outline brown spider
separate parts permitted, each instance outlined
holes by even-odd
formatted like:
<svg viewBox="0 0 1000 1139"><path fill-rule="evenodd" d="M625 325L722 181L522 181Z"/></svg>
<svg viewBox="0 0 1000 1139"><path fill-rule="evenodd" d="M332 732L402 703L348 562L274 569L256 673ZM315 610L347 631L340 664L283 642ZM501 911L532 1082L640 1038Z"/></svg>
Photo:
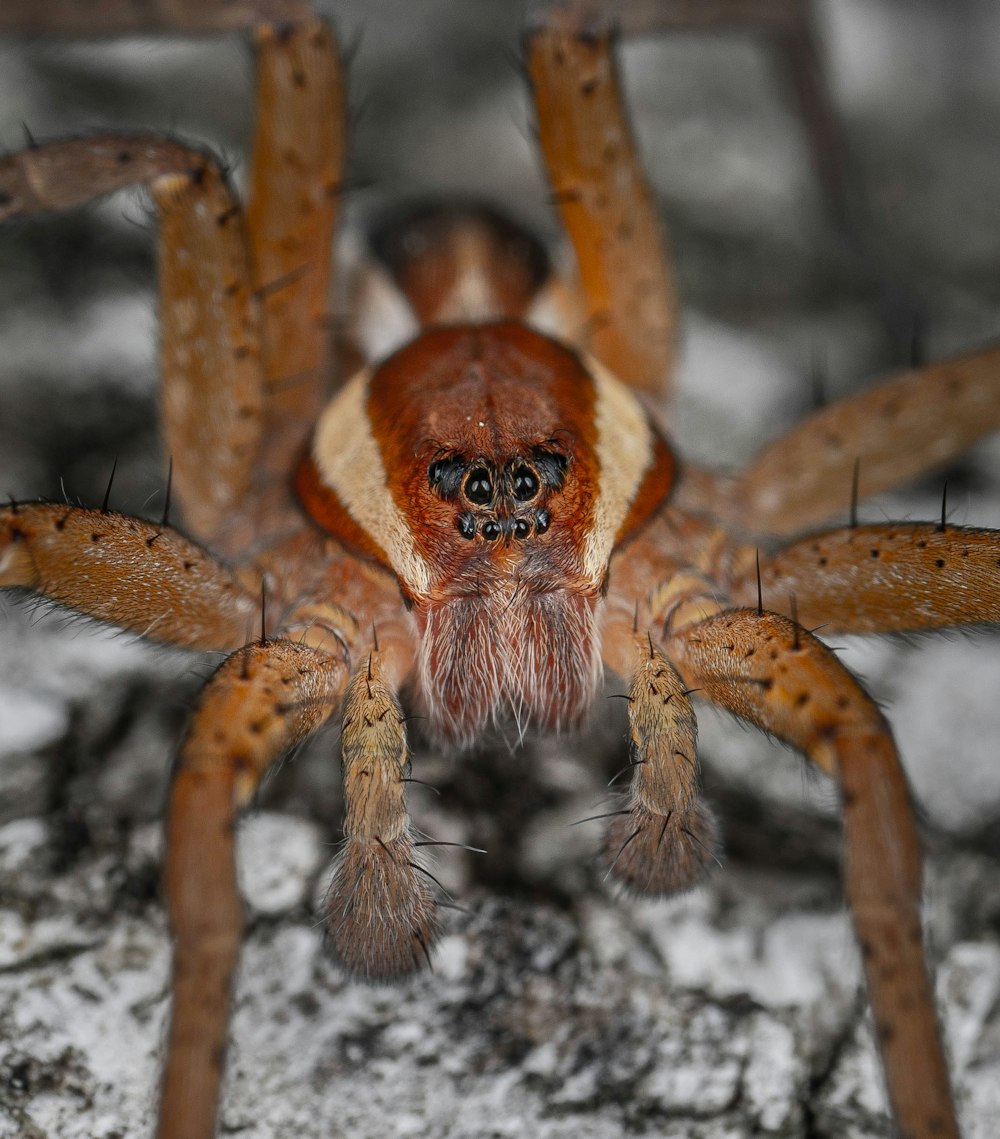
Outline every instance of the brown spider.
<svg viewBox="0 0 1000 1139"><path fill-rule="evenodd" d="M760 609L791 610L805 626L839 619L844 628L908 628L911 604L931 605L919 627L997 619L995 535L950 526L851 527L801 550L802 569L763 556L759 585L749 543L725 545L697 515L706 508L744 530L783 535L839 511L855 457L863 492L911 474L897 465L879 475L881 453L947 436L940 423L903 423L898 398L860 397L840 411L854 446L823 462L824 419L798 433L809 460L794 454L784 466L820 473L809 490L769 472L740 485L685 471L668 513L657 512L673 466L627 394L599 370L592 382L562 350L511 325L433 332L373 380L392 395L369 409L395 503L421 503L409 532L369 482L373 458L350 384L321 424L311 459L297 466L299 495L316 521L369 558L338 555L299 515L284 481L319 402L305 381L323 357L307 338L325 304L320 270L303 273L295 257L263 269L264 247L255 247L261 304L272 313L270 385L248 375L257 350L245 316L232 324L237 364L217 393L191 411L189 348L215 329L206 311L252 295L224 244L240 219L202 158L175 145L118 138L111 145L36 149L8 164L12 199L23 171L45 207L116 185L119 170L147 161L166 215L164 260L195 246L199 271L229 262L217 295L190 306L191 277L165 285L165 411L179 497L190 530L245 565L240 574L226 574L169 529L63 506L16 504L5 510L5 584L29 585L95 616L202 649L243 645L263 575L270 591L268 636L237 650L215 676L184 747L174 795L168 893L178 939L174 1026L162 1134L207 1134L214 1120L214 1081L239 916L229 871L229 805L245 800L269 761L334 708L354 666L344 730L349 842L329 903L332 940L342 961L364 976L395 976L421 962L432 936L434 894L419 875L396 790L406 751L392 691L419 659L417 697L439 741L466 743L509 710L515 722L560 728L578 722L593 696L600 626L605 663L633 678L629 711L636 779L631 803L610 823L606 851L614 874L638 892L667 893L698 878L714 843L692 772L694 724L684 684L805 747L823 766L841 765L849 833L849 892L871 960L873 996L899 1121L909 1134L949 1134L947 1093L935 1055L935 1026L914 946L917 881L903 787L880 715L830 655L799 625ZM582 326L575 314L582 303L593 353L619 374L654 390L668 354L660 324L671 306L653 241L629 229L653 224L631 196L626 210L599 226L618 235L630 254L587 271L593 231L579 240L585 300L562 299L562 334ZM555 157L546 130L601 103L606 44L551 32L532 41L570 83L540 115L558 199L571 234L581 206L571 156ZM952 399L971 406L948 449L987 429L996 358L984 356L905 384L953 384ZM523 365L531 371L497 405L508 419L541 386L549 401L514 427L503 417L490 446L462 435L461 417ZM485 230L505 290L502 313L522 316L537 274L521 243L502 228ZM428 324L482 314L457 291L442 304L420 279L425 261L386 258ZM307 25L286 38L265 37L275 67L319 32ZM602 294L613 280L644 294L650 307L637 313L630 295L618 316ZM937 589L952 558L979 559L972 589L959 568L950 597ZM438 219L424 216L398 238L408 256L434 232ZM483 233L475 217L450 233L455 259ZM427 391L448 359L447 388L430 411L446 428L425 421ZM280 354L273 342L295 300L303 323ZM286 79L290 97L319 85L311 65ZM295 185L334 189L336 159ZM194 378L193 387L224 374L229 343ZM109 601L126 561L142 590ZM322 216L303 247L324 249L332 223ZM192 198L196 233L172 210L186 194ZM550 550L538 572L509 551ZM612 542L618 544L606 599L604 571ZM219 448L213 416L230 420ZM889 772L872 790L869 764ZM467 378L468 393L454 391L454 371ZM880 439L861 435L881 415ZM273 694L277 684L296 691L294 701ZM377 777L383 792L358 791ZM545 585L524 587L536 571ZM411 619L423 636L414 649Z"/></svg>

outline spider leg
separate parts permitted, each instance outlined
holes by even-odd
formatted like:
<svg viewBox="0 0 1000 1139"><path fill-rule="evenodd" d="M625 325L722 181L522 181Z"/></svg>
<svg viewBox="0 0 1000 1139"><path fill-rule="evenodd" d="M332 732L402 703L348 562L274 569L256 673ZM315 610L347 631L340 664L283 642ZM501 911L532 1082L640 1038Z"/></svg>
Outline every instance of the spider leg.
<svg viewBox="0 0 1000 1139"><path fill-rule="evenodd" d="M828 648L786 617L740 608L679 626L667 619L663 648L690 687L696 687L708 698L793 745L840 782L844 812L846 892L861 949L890 1098L900 1132L915 1139L958 1135L931 985L924 960L920 917L921 875L920 851L908 789L889 728L873 701Z"/></svg>
<svg viewBox="0 0 1000 1139"><path fill-rule="evenodd" d="M1000 622L1000 531L967 527L902 523L886 525L849 527L815 535L781 549L760 562L761 591L769 608L788 613L794 604L798 620L807 626L822 625L825 632L899 632L987 622ZM731 593L737 604L750 604L757 595L757 570L748 569L732 583Z"/></svg>
<svg viewBox="0 0 1000 1139"><path fill-rule="evenodd" d="M19 503L0 508L0 586L23 587L96 618L168 643L203 649L233 649L245 643L259 620L259 596L244 580L175 530L114 513L51 503Z"/></svg>
<svg viewBox="0 0 1000 1139"><path fill-rule="evenodd" d="M746 532L791 536L827 520L844 509L856 465L860 498L894 487L960 453L977 440L1000 427L1000 346L906 373L851 398L818 411L785 436L763 449L742 476L729 485L727 499L721 511L717 500L712 507L716 515L734 522Z"/></svg>
<svg viewBox="0 0 1000 1139"><path fill-rule="evenodd" d="M288 493L286 476L328 395L332 253L337 210L340 199L346 120L344 83L333 32L326 22L313 18L298 26L260 26L258 30L256 133L247 214L247 224L255 282L261 298L265 328L263 354L266 383L266 433L258 468L270 485Z"/></svg>
<svg viewBox="0 0 1000 1139"><path fill-rule="evenodd" d="M524 40L538 118L538 134L555 200L575 252L587 309L587 325L582 336L593 353L625 382L642 389L668 394L673 355L675 301L662 230L632 136L616 71L610 23L598 16L593 22L569 5L544 11L528 29Z"/></svg>
<svg viewBox="0 0 1000 1139"><path fill-rule="evenodd" d="M627 807L610 820L606 833L604 851L612 877L637 894L664 896L688 889L703 877L718 847L717 825L710 810L699 795L696 746L697 725L690 698L677 671L645 637L633 635L632 674L628 697L630 764L633 772Z"/></svg>
<svg viewBox="0 0 1000 1139"><path fill-rule="evenodd" d="M345 844L326 900L330 944L344 968L367 980L388 982L429 964L429 949L434 937L437 906L429 884L430 876L418 862L404 799L408 754L404 719L393 686L388 681L383 652L373 651L352 676L344 706L342 737L342 759L346 805Z"/></svg>
<svg viewBox="0 0 1000 1139"><path fill-rule="evenodd" d="M179 756L171 792L167 837L166 894L174 945L173 1004L157 1139L213 1139L228 1025L230 994L244 926L234 863L235 820L271 764L327 718L335 708L345 686L347 670L343 654L331 654L305 644L280 640L249 645L230 656L214 675L203 694Z"/></svg>
<svg viewBox="0 0 1000 1139"><path fill-rule="evenodd" d="M201 152L155 135L118 135L53 143L18 152L0 161L0 219L79 204L130 185L148 182L159 208L162 410L166 447L173 460L173 488L189 530L194 536L231 552L249 540L244 530L253 520L239 508L246 495L263 430L264 380L261 365L260 307L253 288L245 227L239 207L218 168Z"/></svg>
<svg viewBox="0 0 1000 1139"><path fill-rule="evenodd" d="M173 460L175 484L185 523L195 535L232 554L248 543L252 520L244 505L264 430L264 386L260 303L254 291L245 223L239 207L216 168L203 164L192 172L167 174L154 180L151 188L159 209L160 350L163 428L166 447Z"/></svg>
<svg viewBox="0 0 1000 1139"><path fill-rule="evenodd" d="M115 135L36 146L0 160L0 220L38 211L73 206L130 185L148 182L159 210L162 411L166 448L173 460L175 493L191 534L232 555L286 532L296 520L285 475L323 403L328 385L331 255L345 131L341 75L333 33L314 17L300 23L259 27L257 130L251 200L246 220L219 167L200 151L154 135Z"/></svg>

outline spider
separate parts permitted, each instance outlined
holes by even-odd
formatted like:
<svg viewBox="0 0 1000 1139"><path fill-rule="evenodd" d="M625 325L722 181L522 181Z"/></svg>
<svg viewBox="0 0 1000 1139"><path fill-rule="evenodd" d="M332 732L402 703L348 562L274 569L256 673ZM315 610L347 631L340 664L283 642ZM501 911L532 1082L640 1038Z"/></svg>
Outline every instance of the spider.
<svg viewBox="0 0 1000 1139"><path fill-rule="evenodd" d="M598 621L602 624L605 658L621 675L634 675L629 704L637 785L622 811L610 823L606 852L613 873L638 892L665 893L700 876L713 846L713 824L698 796L694 776L672 763L667 752L673 747L690 760L694 727L685 686L700 686L725 704L778 730L769 710L787 688L769 672L753 674L754 665L740 664L735 688L698 655L696 646L715 634L719 651L733 655L727 644L740 645L742 662L776 651L776 669L787 659L806 662L839 678L828 698L830 705L863 710L878 742L871 745L884 760L886 748L879 715L803 628L764 610L788 608L807 626L827 614L809 610L810 582L797 578L788 586L786 572L780 586L764 551L759 600L754 593L758 582L748 560L753 546L744 542L726 552L714 545L715 537L698 519L704 488L696 478L676 478L675 496L688 495L662 516L658 506L672 474L672 463L628 395L595 364L589 369L596 381L577 369L574 391L595 389L594 408L612 407L609 419L619 431L626 422L628 447L602 454L601 471L614 471L616 480L599 484L604 530L589 515L577 481L591 454L580 443L590 429L566 426L579 411L579 394L568 404L558 400L559 419L532 434L528 429L516 431L518 441L530 435L530 445L495 453L463 439L460 426L451 425L444 446L439 436L412 472L401 463L388 467L411 479L415 496L423 495L421 515L439 523L436 551L449 563L443 581L465 580L467 587L459 596L446 599L442 612L429 605L420 579L406 576L421 564L404 548L400 554L398 523L364 482L353 498L357 467L370 468L373 454L356 448L365 435L350 418L350 398L357 398L357 388L345 387L335 412L321 413L317 445L304 463L297 463L298 430L307 413L300 407L291 408L287 439L275 429L267 439L263 465L276 482L279 473L296 468L300 498L323 529L334 533L369 559L332 555L318 528L278 535L285 522L286 501L271 502L269 495L282 492L267 478L250 488L254 519L266 534L271 526L297 560L266 550L249 562L257 571L230 576L212 568L166 526L128 525L113 514L24 504L13 504L4 515L11 539L6 564L15 584L25 584L25 553L35 539L30 527L50 523L54 533L78 532L80 550L92 550L130 541L147 562L166 549L167 568L156 575L163 588L183 590L184 574L204 573L207 585L216 594L186 626L166 637L203 647L219 647L228 637L236 651L229 664L222 666L194 725L207 718L212 728L254 715L242 725L249 740L272 731L273 721L299 720L292 736L332 711L350 665L354 665L344 732L346 779L370 779L378 770L365 768L373 755L394 762L387 786L405 769L400 734L386 747L371 747L350 732L361 722L398 723L391 694L383 679L398 653L406 664L393 666L401 673L410 671L412 620L423 630L417 702L430 722L430 733L445 742L464 743L479 734L493 713L503 720L508 709L517 731L524 723L556 728L577 723L593 696ZM358 973L377 977L406 971L425 957L431 938L432 891L412 864L416 859L400 826L399 804L354 791L348 816L349 840L337 881L328 899L334 943L340 958ZM240 528L245 519L229 501L210 501L217 482L239 482L229 470L197 469L183 451L200 456L219 452L197 437L203 417L171 409L169 391L181 381L168 381L167 416L180 416L180 442L175 448L175 495L181 498L189 528L233 557L261 540ZM431 332L385 367L411 367L425 359L431 372L449 357L470 374L469 383L484 382L471 373L511 354L530 360L544 386L545 366L580 369L579 363L558 346L511 325L487 325L472 332L449 329ZM495 551L517 551L517 543L554 543L560 572L575 566L572 587L528 589L520 576L515 585L490 576ZM210 1009L183 1044L172 1047L172 1060L188 1067L175 1080L188 1091L195 1077L214 1072L210 1059L219 1050L223 1020L200 987L190 1003L199 1015ZM190 742L182 756L172 815L175 840L169 892L177 925L183 926L187 882L208 889L196 866L183 867L188 807L178 806L199 769L183 755L201 755ZM635 324L606 318L590 321L590 346L596 356L622 375L638 375L622 354L635 346ZM916 1134L932 1134L927 1112L944 1111L936 1100L910 1102L908 1086L893 1085L890 1059L890 1079L902 1125ZM276 383L268 416L272 428L283 423L282 401L297 403L307 385L296 381L301 372L283 359L282 383ZM519 289L534 259L510 235L489 225L488 234L502 269L507 259L521 265L515 281ZM273 270L265 277L283 287L261 289L263 304L281 308L296 289L310 286L309 274ZM944 519L910 534L914 543L936 543L934 563L950 558L958 530ZM257 684L263 693L271 668L277 683L308 686L293 703L247 702L243 689ZM184 170L197 169L188 189L195 196L219 193L212 171L188 152L176 151L165 156L171 166L179 156ZM537 657L537 670L559 678L557 686L534 685L534 670L520 669L515 660L497 666L498 635L518 646L519 657ZM179 1096L172 1092L169 1075L163 1118L164 1134L196 1134L183 1115ZM880 1026L889 1055L913 1029L933 1034L933 1019L915 1022L912 1016L896 1031L896 1021L883 1019ZM241 743L224 772L243 800L259 771L249 770ZM261 577L267 582L269 623L260 639L242 648L248 623L258 615L257 588ZM222 881L217 906L208 903L194 915L197 922L226 913L230 938L235 920L231 885ZM881 564L889 536L852 525L844 540L849 546L863 535L868 557ZM123 609L105 610L103 597L87 602L78 583L72 595L54 595L98 616L126 624ZM744 605L738 616L718 612L718 576L727 556L738 569L726 565L731 599ZM406 423L403 380L384 369L372 383L387 383L394 397L384 403ZM424 244L436 218L411 219L397 243L403 249ZM584 545L574 553L558 526L560 512L583 519ZM893 835L881 838L888 857L905 849L905 810L892 811ZM188 1097L202 1131L211 1126L211 1091L195 1092ZM824 687L821 679L803 687L798 672L799 688L789 695L793 705L819 701ZM221 233L236 225L238 215L212 201L210 218ZM312 588L303 584L312 574L331 575L320 596L309 595L309 606L295 610L295 603ZM928 1039L909 1036L906 1066L934 1051ZM246 403L236 408L229 439L239 434L240 422L259 419L260 410ZM421 264L399 263L389 252L384 263L402 280L419 273ZM205 854L205 834L187 844L192 860L222 867ZM230 700L229 684L242 695L232 714L213 712L213 699ZM483 229L483 219L472 217L452 244L457 248ZM565 211L579 205L559 178L560 164L552 181ZM454 559L475 550L477 570L456 573ZM183 1010L184 938L180 929L178 1008ZM147 632L152 618L148 605L131 618L132 626ZM568 72L574 82L595 65L585 54ZM612 539L618 546L606 595L603 573ZM863 790L853 800L848 787L847 805L860 815L871 800ZM868 937L877 962L884 931L862 929L862 938ZM993 609L961 610L959 620L997 618ZM137 151L117 148L110 156L117 165L131 165ZM166 352L184 353L185 345L180 335L165 333ZM557 46L564 53L596 50L590 39ZM76 166L72 179L88 194L99 188ZM421 435L397 443L405 452L422 444L430 429L421 423ZM811 567L830 555L825 548L806 553ZM172 179L157 186L160 196L184 187ZM225 466L244 441L239 438L219 458ZM722 497L720 511L741 523L731 502ZM309 679L295 680L302 659L310 659ZM193 949L196 959L205 961L205 939L199 936ZM661 282L654 311L660 315L667 310ZM995 553L995 538L979 535L980 547ZM404 616L396 593L399 583L412 616ZM294 32L290 41L270 41L277 53L298 41ZM184 1033L183 1015L175 1012L175 1041ZM377 816L375 830L369 833L368 803ZM663 348L653 350L654 373L662 362ZM835 733L819 737L818 748L838 739ZM614 448L614 433L605 433L601 446ZM558 633L549 640L537 633L540 626ZM366 757L359 767L354 759L356 744ZM179 319L191 319L186 306L178 303ZM500 383L506 372L501 367L488 383ZM183 240L167 237L168 247L183 247ZM681 667L683 683L670 667L671 660ZM365 519L367 536L357 530L359 516ZM250 356L242 343L237 354L242 361ZM42 162L59 152L41 150ZM387 565L397 577L387 586ZM542 126L553 121L542 107ZM371 508L381 512L376 520L364 513ZM573 89L559 97L569 106ZM455 312L445 310L444 320L455 321ZM863 842L854 844L854 851L870 850ZM789 598L772 600L785 587ZM422 293L414 307L430 303ZM555 547L553 538L562 535L563 547ZM730 494L723 483L711 489ZM221 798L231 801L231 784ZM212 240L211 234L200 234L198 241ZM584 298L593 308L594 292ZM553 686L564 695L553 700ZM659 703L671 711L663 718ZM900 795L898 782L888 788ZM325 688L320 680L332 673Z"/></svg>

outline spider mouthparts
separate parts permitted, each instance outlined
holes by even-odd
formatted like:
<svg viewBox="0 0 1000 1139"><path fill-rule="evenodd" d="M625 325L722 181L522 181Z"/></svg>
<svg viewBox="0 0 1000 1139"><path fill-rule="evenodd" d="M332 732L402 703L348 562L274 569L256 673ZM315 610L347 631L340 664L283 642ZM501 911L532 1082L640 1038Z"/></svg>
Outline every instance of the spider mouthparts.
<svg viewBox="0 0 1000 1139"><path fill-rule="evenodd" d="M590 709L603 672L596 614L598 599L594 594L566 588L532 592L522 583L511 583L508 588L450 598L417 610L422 629L420 665L420 693L428 718L430 735L442 742L467 746L491 726L513 723L520 733L530 727L551 732L580 726Z"/></svg>

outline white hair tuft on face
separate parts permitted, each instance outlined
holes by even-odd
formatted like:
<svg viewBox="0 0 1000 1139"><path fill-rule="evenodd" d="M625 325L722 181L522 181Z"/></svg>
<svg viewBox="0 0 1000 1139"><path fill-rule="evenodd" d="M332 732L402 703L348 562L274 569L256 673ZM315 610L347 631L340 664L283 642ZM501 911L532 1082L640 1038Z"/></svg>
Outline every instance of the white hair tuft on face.
<svg viewBox="0 0 1000 1139"><path fill-rule="evenodd" d="M427 713L431 736L443 742L469 747L486 729L513 723L520 738L530 727L551 732L580 726L591 706L602 677L597 597L562 588L539 592L518 581L479 595L457 597L428 608L421 644L419 664L420 697Z"/></svg>

